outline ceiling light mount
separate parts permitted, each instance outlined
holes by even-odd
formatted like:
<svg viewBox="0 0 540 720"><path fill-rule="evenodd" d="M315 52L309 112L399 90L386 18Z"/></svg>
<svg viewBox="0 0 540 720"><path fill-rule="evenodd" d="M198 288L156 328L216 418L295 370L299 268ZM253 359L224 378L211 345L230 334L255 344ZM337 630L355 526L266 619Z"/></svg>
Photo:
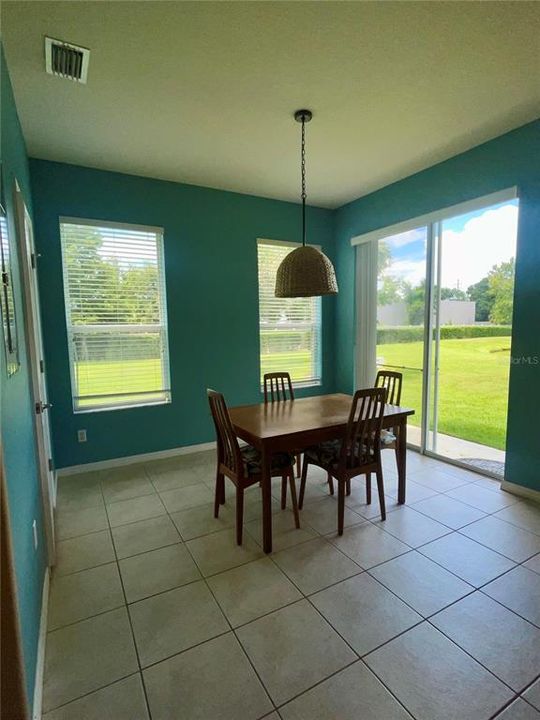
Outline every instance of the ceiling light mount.
<svg viewBox="0 0 540 720"><path fill-rule="evenodd" d="M313 114L310 110L306 109L302 109L295 111L294 116L295 120L300 123L302 122L306 123L312 121Z"/></svg>

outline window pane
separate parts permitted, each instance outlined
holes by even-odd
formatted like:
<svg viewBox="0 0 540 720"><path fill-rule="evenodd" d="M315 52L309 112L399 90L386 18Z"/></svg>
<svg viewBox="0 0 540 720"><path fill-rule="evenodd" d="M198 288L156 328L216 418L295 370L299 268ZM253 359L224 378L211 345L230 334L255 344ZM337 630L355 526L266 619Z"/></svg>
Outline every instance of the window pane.
<svg viewBox="0 0 540 720"><path fill-rule="evenodd" d="M321 379L320 365L321 303L320 298L276 298L274 294L277 269L286 255L294 249L294 244L259 241L258 246L259 302L260 326L260 352L261 380L265 372L288 371L296 384L318 384Z"/></svg>
<svg viewBox="0 0 540 720"><path fill-rule="evenodd" d="M163 269L162 236L160 232L119 226L105 226L61 222L61 228L68 335L70 346L72 386L75 409L113 407L170 400L170 392Z"/></svg>

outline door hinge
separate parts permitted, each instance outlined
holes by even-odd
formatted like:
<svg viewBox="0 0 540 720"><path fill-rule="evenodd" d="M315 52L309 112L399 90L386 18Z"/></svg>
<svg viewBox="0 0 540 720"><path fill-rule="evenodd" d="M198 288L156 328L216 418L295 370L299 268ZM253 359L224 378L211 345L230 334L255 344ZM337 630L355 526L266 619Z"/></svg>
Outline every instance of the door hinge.
<svg viewBox="0 0 540 720"><path fill-rule="evenodd" d="M54 469L54 466L52 458L49 458L48 461L48 468L51 473Z"/></svg>
<svg viewBox="0 0 540 720"><path fill-rule="evenodd" d="M31 253L31 266L34 270L36 267L36 257L35 253Z"/></svg>
<svg viewBox="0 0 540 720"><path fill-rule="evenodd" d="M3 271L1 276L2 278L2 284L7 287L8 285L9 287L9 276L7 272Z"/></svg>
<svg viewBox="0 0 540 720"><path fill-rule="evenodd" d="M44 373L44 364L43 360L40 360L39 363L40 372L43 373Z"/></svg>
<svg viewBox="0 0 540 720"><path fill-rule="evenodd" d="M41 402L36 402L35 405L35 413L39 415L42 411L42 406Z"/></svg>

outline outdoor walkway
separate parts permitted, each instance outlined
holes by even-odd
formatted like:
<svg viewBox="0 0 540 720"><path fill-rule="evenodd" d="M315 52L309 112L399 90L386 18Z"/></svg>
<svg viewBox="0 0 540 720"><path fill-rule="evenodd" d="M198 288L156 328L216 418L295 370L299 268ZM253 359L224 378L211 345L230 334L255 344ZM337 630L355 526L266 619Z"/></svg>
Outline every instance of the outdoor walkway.
<svg viewBox="0 0 540 720"><path fill-rule="evenodd" d="M504 474L505 452L498 449L452 436L438 433L436 451L441 456L467 463L483 471L496 474L502 478ZM420 427L408 425L408 443L420 447Z"/></svg>

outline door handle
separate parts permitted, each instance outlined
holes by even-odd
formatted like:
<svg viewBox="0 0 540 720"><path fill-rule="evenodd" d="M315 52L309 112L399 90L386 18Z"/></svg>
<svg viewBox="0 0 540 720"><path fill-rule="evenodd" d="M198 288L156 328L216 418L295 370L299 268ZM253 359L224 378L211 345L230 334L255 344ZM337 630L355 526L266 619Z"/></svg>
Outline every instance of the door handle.
<svg viewBox="0 0 540 720"><path fill-rule="evenodd" d="M53 403L44 403L40 401L35 404L35 410L36 414L40 414L45 410L47 410L53 407Z"/></svg>

